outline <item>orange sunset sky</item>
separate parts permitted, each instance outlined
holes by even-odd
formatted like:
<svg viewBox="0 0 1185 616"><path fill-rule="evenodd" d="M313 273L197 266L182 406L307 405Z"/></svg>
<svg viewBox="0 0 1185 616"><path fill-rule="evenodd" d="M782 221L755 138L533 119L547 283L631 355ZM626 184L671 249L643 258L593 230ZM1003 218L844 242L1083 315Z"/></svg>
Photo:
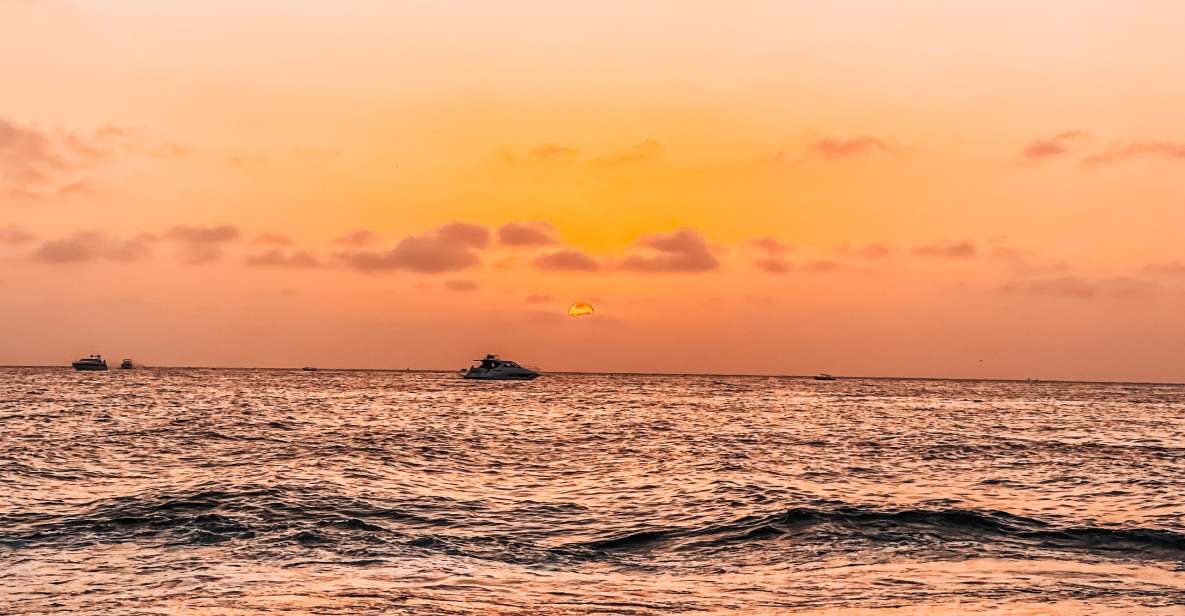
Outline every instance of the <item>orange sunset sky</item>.
<svg viewBox="0 0 1185 616"><path fill-rule="evenodd" d="M459 368L488 351L554 370L768 373L1185 381L1185 4L1178 2L529 2L0 0L0 364L64 364L88 352L164 365ZM598 314L573 320L564 311L575 300L592 302Z"/></svg>

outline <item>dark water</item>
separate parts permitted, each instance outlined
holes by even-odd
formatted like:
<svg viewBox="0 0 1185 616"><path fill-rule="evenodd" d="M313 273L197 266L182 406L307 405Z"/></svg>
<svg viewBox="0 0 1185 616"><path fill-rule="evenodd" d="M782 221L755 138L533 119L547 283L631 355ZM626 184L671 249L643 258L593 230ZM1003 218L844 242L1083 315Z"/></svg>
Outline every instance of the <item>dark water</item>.
<svg viewBox="0 0 1185 616"><path fill-rule="evenodd" d="M447 374L201 370L146 370L79 373L57 369L0 369L0 613L177 614L553 613L836 612L894 608L893 612L1180 613L1185 605L1185 388L1172 386L918 381L636 376L552 376L529 383L471 383Z"/></svg>

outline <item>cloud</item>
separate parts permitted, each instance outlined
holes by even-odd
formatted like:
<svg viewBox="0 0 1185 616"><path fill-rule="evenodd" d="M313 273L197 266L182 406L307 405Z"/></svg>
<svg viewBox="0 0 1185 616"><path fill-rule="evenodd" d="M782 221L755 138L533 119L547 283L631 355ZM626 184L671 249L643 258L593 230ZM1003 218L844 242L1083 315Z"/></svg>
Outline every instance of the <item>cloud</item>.
<svg viewBox="0 0 1185 616"><path fill-rule="evenodd" d="M1121 299L1138 299L1147 297L1154 294L1160 286L1150 282L1128 277L1122 277L1099 280L1092 280L1074 276L1061 277L1013 282L1003 287L1002 291L1006 293L1043 297L1059 297L1075 299L1088 299L1105 296Z"/></svg>
<svg viewBox="0 0 1185 616"><path fill-rule="evenodd" d="M547 303L553 300L552 296L544 294L530 294L525 298L525 302L530 304L534 304Z"/></svg>
<svg viewBox="0 0 1185 616"><path fill-rule="evenodd" d="M898 154L898 150L882 139L866 136L848 138L848 139L829 137L814 141L808 146L811 152L825 159L835 160L853 158L879 153L894 155Z"/></svg>
<svg viewBox="0 0 1185 616"><path fill-rule="evenodd" d="M7 245L21 245L34 240L35 236L14 225L10 225L5 227L0 227L0 244Z"/></svg>
<svg viewBox="0 0 1185 616"><path fill-rule="evenodd" d="M469 280L449 280L444 283L445 288L451 291L458 292L470 292L475 291L478 287L476 282Z"/></svg>
<svg viewBox="0 0 1185 616"><path fill-rule="evenodd" d="M533 259L532 263L539 269L547 271L582 271L586 272L597 271L601 269L601 264L594 258L580 251L572 249L563 249L541 255Z"/></svg>
<svg viewBox="0 0 1185 616"><path fill-rule="evenodd" d="M791 264L785 260L772 257L767 257L755 261L754 265L758 268L766 272L774 274L781 274L789 272L791 268Z"/></svg>
<svg viewBox="0 0 1185 616"><path fill-rule="evenodd" d="M974 243L967 240L957 242L953 242L945 244L924 245L915 247L911 250L911 254L920 256L965 259L974 258L977 254L977 249Z"/></svg>
<svg viewBox="0 0 1185 616"><path fill-rule="evenodd" d="M285 246L293 244L293 240L286 235L279 233L265 233L258 234L254 239L254 243L259 244Z"/></svg>
<svg viewBox="0 0 1185 616"><path fill-rule="evenodd" d="M1021 155L1030 160L1040 160L1060 156L1076 149L1085 142L1091 140L1091 135L1084 131L1076 130L1062 132L1047 138L1036 139L1027 144Z"/></svg>
<svg viewBox="0 0 1185 616"><path fill-rule="evenodd" d="M720 264L717 258L712 254L706 241L697 231L686 228L667 233L655 233L643 236L634 243L634 248L642 253L630 255L621 260L617 267L624 270L651 273L680 272L702 272L717 269Z"/></svg>
<svg viewBox="0 0 1185 616"><path fill-rule="evenodd" d="M111 152L106 143L111 131L101 130L88 137L61 131L49 132L0 118L0 192L12 198L34 199L49 195L67 195L93 192L93 186L79 178L80 173L108 156Z"/></svg>
<svg viewBox="0 0 1185 616"><path fill-rule="evenodd" d="M875 242L859 246L855 246L848 244L840 247L838 251L840 254L872 260L886 258L892 256L894 250L889 245L883 242Z"/></svg>
<svg viewBox="0 0 1185 616"><path fill-rule="evenodd" d="M812 272L825 272L834 271L841 268L841 266L838 262L831 260L815 260L802 264L801 269Z"/></svg>
<svg viewBox="0 0 1185 616"><path fill-rule="evenodd" d="M279 250L271 250L260 254L248 256L244 261L248 266L267 267L300 268L313 268L318 267L322 264L309 252L301 250L286 252Z"/></svg>
<svg viewBox="0 0 1185 616"><path fill-rule="evenodd" d="M445 225L437 229L436 234L443 241L467 246L475 248L483 248L490 243L490 231L482 226L468 223L454 222Z"/></svg>
<svg viewBox="0 0 1185 616"><path fill-rule="evenodd" d="M769 236L752 239L749 244L763 251L769 255L778 255L787 254L793 252L794 248L781 242L774 238Z"/></svg>
<svg viewBox="0 0 1185 616"><path fill-rule="evenodd" d="M771 236L765 236L749 240L748 245L762 252L765 256L754 261L754 266L768 273L781 274L788 272L792 267L791 263L781 257L787 254L794 252L794 248L781 242Z"/></svg>
<svg viewBox="0 0 1185 616"><path fill-rule="evenodd" d="M363 246L372 244L376 242L380 239L378 234L370 230L362 229L349 232L331 241L332 244L342 246Z"/></svg>
<svg viewBox="0 0 1185 616"><path fill-rule="evenodd" d="M346 252L336 255L349 266L360 271L372 272L379 271L402 270L424 273L444 273L464 270L481 262L477 250L489 244L489 230L481 226L464 223L450 223L425 234L405 237L390 251L383 252L367 251Z"/></svg>
<svg viewBox="0 0 1185 616"><path fill-rule="evenodd" d="M1161 158L1185 161L1185 142L1154 141L1138 141L1109 147L1105 152L1088 157L1082 162L1089 165L1115 164L1136 158Z"/></svg>
<svg viewBox="0 0 1185 616"><path fill-rule="evenodd" d="M1176 261L1167 263L1151 264L1144 267L1144 271L1154 274L1177 276L1185 276L1185 263ZM0 241L2 241L2 231L0 231Z"/></svg>
<svg viewBox="0 0 1185 616"><path fill-rule="evenodd" d="M578 150L574 148L553 143L546 143L534 147L530 151L531 158L541 161L553 161L572 160L578 156Z"/></svg>
<svg viewBox="0 0 1185 616"><path fill-rule="evenodd" d="M152 246L157 239L153 236L145 233L124 239L117 238L101 232L93 231L85 231L66 238L43 242L32 255L33 259L42 263L57 264L77 263L101 260L120 262L129 262L142 260L150 256Z"/></svg>
<svg viewBox="0 0 1185 616"><path fill-rule="evenodd" d="M514 222L508 223L499 228L497 232L499 244L510 246L534 246L553 245L559 243L554 227L549 223L542 221L534 221L530 222Z"/></svg>
<svg viewBox="0 0 1185 616"><path fill-rule="evenodd" d="M179 225L173 227L165 234L166 238L181 245L183 262L193 265L209 263L221 259L223 249L225 245L238 239L241 234L238 228L232 225L202 226Z"/></svg>
<svg viewBox="0 0 1185 616"><path fill-rule="evenodd" d="M643 162L661 158L663 154L663 148L660 143L652 139L647 140L631 146L617 153L596 158L592 160L593 164L605 166L617 166Z"/></svg>

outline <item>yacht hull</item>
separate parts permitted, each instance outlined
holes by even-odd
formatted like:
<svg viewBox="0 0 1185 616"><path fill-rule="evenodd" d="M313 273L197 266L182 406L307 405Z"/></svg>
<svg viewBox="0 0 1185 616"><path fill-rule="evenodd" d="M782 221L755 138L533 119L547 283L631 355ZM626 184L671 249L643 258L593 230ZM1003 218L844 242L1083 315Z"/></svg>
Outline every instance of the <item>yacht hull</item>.
<svg viewBox="0 0 1185 616"><path fill-rule="evenodd" d="M109 368L105 365L87 364L73 363L72 366L77 371L105 371Z"/></svg>
<svg viewBox="0 0 1185 616"><path fill-rule="evenodd" d="M532 380L538 377L538 373L497 374L470 371L466 371L461 373L462 378L470 380L515 380L519 381Z"/></svg>

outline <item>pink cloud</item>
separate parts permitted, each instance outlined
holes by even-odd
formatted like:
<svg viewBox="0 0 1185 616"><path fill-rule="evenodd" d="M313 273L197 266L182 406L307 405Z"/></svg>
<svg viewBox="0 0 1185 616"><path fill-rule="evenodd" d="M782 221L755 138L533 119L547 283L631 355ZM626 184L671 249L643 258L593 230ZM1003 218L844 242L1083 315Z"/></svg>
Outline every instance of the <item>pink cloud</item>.
<svg viewBox="0 0 1185 616"><path fill-rule="evenodd" d="M553 143L546 143L533 147L530 152L531 156L537 160L544 161L569 160L574 158L578 155L578 150L574 148Z"/></svg>
<svg viewBox="0 0 1185 616"><path fill-rule="evenodd" d="M0 244L9 245L19 245L27 243L34 240L35 236L18 227L12 225L4 227L0 227Z"/></svg>
<svg viewBox="0 0 1185 616"><path fill-rule="evenodd" d="M237 227L230 225L206 226L179 225L170 229L166 234L166 238L179 244L182 249L182 261L188 264L195 265L213 262L221 259L224 246L236 240L242 235Z"/></svg>
<svg viewBox="0 0 1185 616"><path fill-rule="evenodd" d="M836 270L842 268L838 262L830 260L814 260L806 263L801 266L803 270L813 272L827 272Z"/></svg>
<svg viewBox="0 0 1185 616"><path fill-rule="evenodd" d="M118 238L98 231L87 231L78 233L68 238L47 241L41 244L32 255L33 259L42 263L55 264L77 263L101 260L120 262L129 262L142 260L150 256L152 246L156 239L153 235L143 234L124 239Z"/></svg>
<svg viewBox="0 0 1185 616"><path fill-rule="evenodd" d="M384 252L364 251L339 253L337 256L354 269L370 272L379 271L404 270L422 273L445 273L463 270L481 263L477 250L489 244L489 230L481 226L464 223L451 223L425 234L406 237L400 240L392 250Z"/></svg>
<svg viewBox="0 0 1185 616"><path fill-rule="evenodd" d="M559 243L554 227L549 223L542 221L533 221L531 222L514 222L508 223L499 228L497 234L499 243L508 246L534 246L553 245Z"/></svg>
<svg viewBox="0 0 1185 616"><path fill-rule="evenodd" d="M1063 277L1016 281L1001 288L1006 293L1045 297L1060 297L1076 299L1088 299L1103 296L1113 297L1119 299L1138 299L1147 297L1154 294L1160 286L1150 282L1128 277L1122 277L1099 280L1092 280L1074 276Z"/></svg>
<svg viewBox="0 0 1185 616"><path fill-rule="evenodd" d="M867 136L862 136L847 139L830 137L821 139L810 144L810 150L821 157L834 160L859 157L871 154L880 153L894 155L898 153L897 149L881 139Z"/></svg>
<svg viewBox="0 0 1185 616"><path fill-rule="evenodd" d="M360 246L369 245L379 240L379 235L370 230L360 229L348 233L332 240L331 243L335 245L346 246Z"/></svg>
<svg viewBox="0 0 1185 616"><path fill-rule="evenodd" d="M483 248L489 244L491 235L488 229L479 225L457 222L453 222L436 229L436 234L441 241L476 248Z"/></svg>
<svg viewBox="0 0 1185 616"><path fill-rule="evenodd" d="M1114 145L1102 153L1088 157L1083 162L1089 165L1115 164L1137 158L1157 158L1177 160L1185 160L1185 143L1162 141L1138 141L1122 145Z"/></svg>
<svg viewBox="0 0 1185 616"><path fill-rule="evenodd" d="M580 271L589 272L601 269L601 264L594 258L582 252L572 249L564 249L540 255L531 262L539 269L547 271Z"/></svg>
<svg viewBox="0 0 1185 616"><path fill-rule="evenodd" d="M770 255L778 255L787 254L793 252L794 248L781 242L774 238L769 236L752 239L750 244Z"/></svg>
<svg viewBox="0 0 1185 616"><path fill-rule="evenodd" d="M86 138L74 133L60 131L50 132L0 118L0 192L19 199L35 199L46 196L78 194L93 191L92 185L82 180L78 175L108 157L111 152L106 143L108 132L101 130Z"/></svg>
<svg viewBox="0 0 1185 616"><path fill-rule="evenodd" d="M1033 160L1037 160L1060 156L1078 148L1082 143L1091 139L1090 133L1079 130L1071 130L1062 132L1047 138L1036 139L1027 144L1022 153L1024 157Z"/></svg>
<svg viewBox="0 0 1185 616"><path fill-rule="evenodd" d="M660 143L652 139L648 139L644 141L629 147L617 153L597 158L592 161L594 164L608 166L625 165L653 160L661 157L664 149Z"/></svg>
<svg viewBox="0 0 1185 616"><path fill-rule="evenodd" d="M893 249L888 244L881 242L875 242L859 246L845 245L839 248L838 252L842 254L871 260L887 258L893 254Z"/></svg>
<svg viewBox="0 0 1185 616"><path fill-rule="evenodd" d="M475 291L478 287L476 282L468 280L449 280L444 283L445 288L451 291L458 292L470 292Z"/></svg>
<svg viewBox="0 0 1185 616"><path fill-rule="evenodd" d="M266 232L258 235L253 239L254 243L259 244L285 246L293 244L292 239L286 235L280 233Z"/></svg>
<svg viewBox="0 0 1185 616"><path fill-rule="evenodd" d="M300 250L289 252L277 250L271 250L257 255L248 256L245 261L247 265L262 267L303 268L315 268L322 264L309 252Z"/></svg>
<svg viewBox="0 0 1185 616"><path fill-rule="evenodd" d="M945 244L938 244L919 246L915 247L911 250L911 254L919 256L951 258L960 259L967 259L975 257L978 251L974 243L967 240Z"/></svg>
<svg viewBox="0 0 1185 616"><path fill-rule="evenodd" d="M618 267L624 270L651 273L680 272L702 272L717 269L720 264L717 258L712 254L706 241L697 231L686 228L667 233L656 233L643 236L634 243L634 249L640 253L627 256L619 262Z"/></svg>
<svg viewBox="0 0 1185 616"><path fill-rule="evenodd" d="M766 272L773 274L783 274L789 272L791 268L791 264L785 260L773 257L767 257L755 261L754 265L758 268Z"/></svg>
<svg viewBox="0 0 1185 616"><path fill-rule="evenodd" d="M1178 276L1185 276L1185 263L1177 261L1165 263L1145 265L1144 270L1150 273L1156 274Z"/></svg>

